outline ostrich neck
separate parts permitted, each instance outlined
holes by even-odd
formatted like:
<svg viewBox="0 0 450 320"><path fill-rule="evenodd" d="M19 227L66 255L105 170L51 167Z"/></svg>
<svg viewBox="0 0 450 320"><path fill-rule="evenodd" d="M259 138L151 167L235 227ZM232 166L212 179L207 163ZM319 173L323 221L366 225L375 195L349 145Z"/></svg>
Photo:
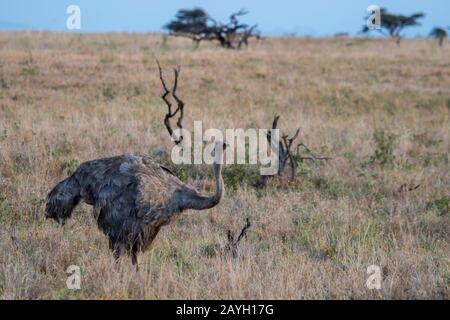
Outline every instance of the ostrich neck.
<svg viewBox="0 0 450 320"><path fill-rule="evenodd" d="M215 181L215 193L211 196L204 196L196 193L192 195L185 201L184 208L185 209L203 210L211 208L217 205L221 200L223 196L224 190L224 185L222 176L221 171L221 164L213 164L213 168Z"/></svg>

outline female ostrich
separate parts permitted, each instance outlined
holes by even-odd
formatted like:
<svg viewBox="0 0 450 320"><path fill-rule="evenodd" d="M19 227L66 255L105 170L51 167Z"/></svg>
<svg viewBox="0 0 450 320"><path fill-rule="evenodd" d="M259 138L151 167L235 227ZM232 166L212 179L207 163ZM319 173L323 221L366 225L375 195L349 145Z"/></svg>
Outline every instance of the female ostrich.
<svg viewBox="0 0 450 320"><path fill-rule="evenodd" d="M125 155L89 161L81 164L71 176L57 184L48 195L45 213L45 217L53 219L62 224L70 217L73 210L81 201L93 206L93 214L99 227L109 238L109 245L116 259L126 253L131 255L133 265L137 265L137 253L148 249L161 227L168 224L185 209L204 210L214 207L221 201L224 191L224 187L221 171L221 166L223 159L223 151L226 145L221 142L216 142L212 153L215 184L215 193L211 196L203 196L191 186L183 183L167 168L144 156ZM165 91L162 97L168 107L168 112L164 120L165 125L171 137L173 133L169 119L179 114L177 126L182 129L182 123L184 103L176 96L177 82L180 69L174 69L175 75L174 85L171 93L177 104L177 109L172 113L171 104L167 98L170 92L166 87L158 61L161 82ZM182 139L177 139L174 143L179 144Z"/></svg>
<svg viewBox="0 0 450 320"><path fill-rule="evenodd" d="M221 142L216 142L213 152L214 159L213 168L215 183L215 193L211 196L203 196L191 186L182 182L167 168L144 156L124 155L90 161L81 164L71 176L57 184L49 194L44 216L53 219L62 224L70 217L73 210L81 200L93 207L93 214L98 223L98 227L109 237L109 245L116 259L125 253L130 253L133 265L137 265L137 253L148 249L161 227L168 224L180 213L187 209L202 210L214 207L221 201L224 191L224 187L221 170L225 145Z"/></svg>

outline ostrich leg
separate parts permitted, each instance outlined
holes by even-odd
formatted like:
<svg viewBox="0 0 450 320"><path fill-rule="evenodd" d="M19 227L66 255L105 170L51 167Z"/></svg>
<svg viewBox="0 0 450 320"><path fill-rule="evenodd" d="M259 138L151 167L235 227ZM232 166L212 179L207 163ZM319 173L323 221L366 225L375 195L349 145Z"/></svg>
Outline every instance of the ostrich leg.
<svg viewBox="0 0 450 320"><path fill-rule="evenodd" d="M138 260L137 254L138 250L136 249L136 245L135 247L134 245L131 253L131 258L132 264L135 268L137 273L139 271Z"/></svg>

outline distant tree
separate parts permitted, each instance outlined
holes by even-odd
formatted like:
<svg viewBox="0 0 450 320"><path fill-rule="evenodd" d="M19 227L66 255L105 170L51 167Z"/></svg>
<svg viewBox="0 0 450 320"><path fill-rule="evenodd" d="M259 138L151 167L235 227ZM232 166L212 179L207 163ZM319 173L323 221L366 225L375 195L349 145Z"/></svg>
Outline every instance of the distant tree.
<svg viewBox="0 0 450 320"><path fill-rule="evenodd" d="M335 38L348 37L349 35L349 33L345 32L337 32L339 33L335 33L334 36Z"/></svg>
<svg viewBox="0 0 450 320"><path fill-rule="evenodd" d="M209 28L208 23L210 19L209 15L202 9L198 8L190 9L180 9L176 15L176 19L170 22L164 26L171 34L176 35L185 36L191 38L198 45L201 40L210 32Z"/></svg>
<svg viewBox="0 0 450 320"><path fill-rule="evenodd" d="M442 28L438 27L434 27L436 28L433 28L430 34L431 37L433 37L438 40L440 46L442 47L444 39L448 37L448 34L446 30Z"/></svg>
<svg viewBox="0 0 450 320"><path fill-rule="evenodd" d="M396 40L397 45L399 45L402 38L401 33L405 27L417 26L421 24L417 20L424 18L425 14L421 12L416 13L409 16L399 15L389 13L385 8L382 8L380 12L381 14L381 29L377 30L383 34L387 35ZM362 30L363 33L367 33L371 30L365 25Z"/></svg>
<svg viewBox="0 0 450 320"><path fill-rule="evenodd" d="M164 28L168 30L172 36L178 36L187 37L193 40L197 46L203 41L207 40L212 41L218 41L222 47L233 49L240 49L243 45L247 46L249 39L253 37L260 38L260 34L257 29L257 25L250 26L239 22L238 17L248 14L249 12L243 9L238 12L231 15L228 23L222 23L218 22L209 16L203 9L197 8L193 9L182 9L178 11L174 20L165 25Z"/></svg>

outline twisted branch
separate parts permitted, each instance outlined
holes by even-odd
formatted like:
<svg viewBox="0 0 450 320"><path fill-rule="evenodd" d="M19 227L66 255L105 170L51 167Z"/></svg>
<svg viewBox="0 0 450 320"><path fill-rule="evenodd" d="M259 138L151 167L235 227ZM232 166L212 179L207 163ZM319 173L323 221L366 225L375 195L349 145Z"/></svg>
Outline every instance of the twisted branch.
<svg viewBox="0 0 450 320"><path fill-rule="evenodd" d="M279 153L278 156L279 162L278 175L282 175L286 167L288 161L291 169L291 180L295 180L297 165L297 161L308 160L329 160L333 158L328 157L324 157L315 155L304 143L300 143L293 149L294 141L298 138L300 131L299 127L291 138L288 134L283 134L278 144ZM272 125L272 129L267 134L267 138L272 148L271 140L272 132L273 130L277 129L280 116L275 114ZM262 176L260 181L255 184L259 187L265 187L266 185L268 176ZM310 154L307 157L301 156L299 150L301 146ZM291 150L296 150L295 156Z"/></svg>
<svg viewBox="0 0 450 320"><path fill-rule="evenodd" d="M158 59L155 60L158 66L160 79L164 90L164 92L161 97L166 104L168 109L164 119L164 123L166 128L173 140L177 146L183 140L183 136L180 136L178 139L173 136L173 130L171 126L170 119L174 117L179 113L179 116L176 124L179 129L183 129L182 123L184 115L184 102L177 96L176 91L178 87L178 78L180 73L181 67L173 68L175 77L173 86L172 91L169 90L164 79L162 69ZM173 113L172 111L172 104L168 98L168 94L172 94L173 99L177 102L177 107Z"/></svg>
<svg viewBox="0 0 450 320"><path fill-rule="evenodd" d="M246 236L247 232L251 226L250 220L248 217L246 220L246 224L245 224L236 240L234 240L234 237L231 230L228 230L227 235L228 239L228 243L225 248L228 252L232 251L233 258L236 258L237 254L237 247L240 241Z"/></svg>

